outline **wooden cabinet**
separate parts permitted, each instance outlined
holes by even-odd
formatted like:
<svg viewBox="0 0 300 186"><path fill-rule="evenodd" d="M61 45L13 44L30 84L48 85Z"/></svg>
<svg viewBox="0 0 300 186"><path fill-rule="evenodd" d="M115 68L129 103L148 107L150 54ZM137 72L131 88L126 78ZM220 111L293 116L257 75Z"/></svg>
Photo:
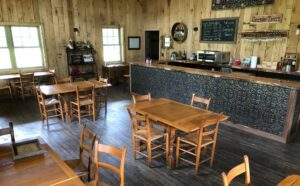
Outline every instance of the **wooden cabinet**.
<svg viewBox="0 0 300 186"><path fill-rule="evenodd" d="M80 45L74 45L74 49L71 49L67 48L66 50L67 54L68 66L68 72L69 76L71 76L73 80L86 80L92 78L97 78L98 75L96 62L94 56L94 50L92 47L88 47Z"/></svg>
<svg viewBox="0 0 300 186"><path fill-rule="evenodd" d="M129 74L129 65L124 63L125 64L114 64L106 65L102 67L102 76L109 79L109 83L110 82L115 85L116 84L120 83L124 78L125 73L126 74Z"/></svg>

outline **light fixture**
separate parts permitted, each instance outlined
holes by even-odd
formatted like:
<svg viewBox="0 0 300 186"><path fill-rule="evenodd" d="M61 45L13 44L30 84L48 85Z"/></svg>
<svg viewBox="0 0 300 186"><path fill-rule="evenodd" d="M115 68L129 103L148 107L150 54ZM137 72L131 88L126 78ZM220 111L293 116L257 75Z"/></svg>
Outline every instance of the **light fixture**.
<svg viewBox="0 0 300 186"><path fill-rule="evenodd" d="M79 31L80 33L79 28L74 28L73 30L74 32L78 32L79 34Z"/></svg>
<svg viewBox="0 0 300 186"><path fill-rule="evenodd" d="M296 31L296 35L300 35L300 25L297 25Z"/></svg>

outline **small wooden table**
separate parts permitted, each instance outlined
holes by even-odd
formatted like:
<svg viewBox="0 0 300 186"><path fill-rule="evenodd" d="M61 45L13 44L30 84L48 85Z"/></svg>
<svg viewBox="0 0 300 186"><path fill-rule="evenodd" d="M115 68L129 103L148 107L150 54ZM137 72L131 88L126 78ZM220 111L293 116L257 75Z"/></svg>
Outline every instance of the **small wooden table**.
<svg viewBox="0 0 300 186"><path fill-rule="evenodd" d="M109 79L109 82L112 82L114 84L120 83L119 82L122 77L123 79L124 74L128 74L129 72L129 65L125 63L120 63L122 64L114 64L106 65L102 67L102 73L104 76L104 77Z"/></svg>
<svg viewBox="0 0 300 186"><path fill-rule="evenodd" d="M281 182L276 185L278 186L299 186L300 184L300 175L290 175L288 176L281 181Z"/></svg>
<svg viewBox="0 0 300 186"><path fill-rule="evenodd" d="M11 149L11 144L0 144L0 184L7 186L36 185L47 185L47 186L76 176L76 173L70 168L64 162L45 142L41 147L47 152L42 156L38 156L30 157L14 161L12 158ZM77 185L86 185L79 179L76 180ZM43 144L42 140L39 141Z"/></svg>
<svg viewBox="0 0 300 186"><path fill-rule="evenodd" d="M173 153L174 144L173 143L175 139L175 135L176 129L188 133L193 132L200 129L202 123L207 120L216 118L220 115L211 111L195 107L170 100L166 99L157 99L155 100L147 101L143 102L139 102L131 105L127 105L126 108L132 109L139 113L143 114L147 114L150 119L156 121L160 121L158 122L163 123L168 127L169 141L169 151L170 153L168 161L168 168L173 168L175 159ZM221 120L224 121L230 117L224 115Z"/></svg>
<svg viewBox="0 0 300 186"><path fill-rule="evenodd" d="M64 94L76 92L76 86L78 86L81 88L90 87L88 86L94 85L96 90L97 89L106 88L112 86L111 84L107 83L100 82L96 80L91 80L87 81L83 81L68 83L52 85L41 85L40 88L42 93L47 96L51 96L59 94ZM69 121L71 117L69 107L69 103L66 102L69 102L65 100L65 107L67 111L66 114L66 120ZM105 94L106 94L105 99L105 105L107 105L107 88Z"/></svg>

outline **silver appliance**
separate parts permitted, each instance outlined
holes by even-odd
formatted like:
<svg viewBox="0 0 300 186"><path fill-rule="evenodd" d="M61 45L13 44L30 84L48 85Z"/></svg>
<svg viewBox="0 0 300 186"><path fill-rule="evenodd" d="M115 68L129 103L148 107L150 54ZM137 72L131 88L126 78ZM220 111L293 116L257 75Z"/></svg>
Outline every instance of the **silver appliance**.
<svg viewBox="0 0 300 186"><path fill-rule="evenodd" d="M202 50L197 52L197 61L201 62L205 62L220 63L229 63L230 61L230 52L213 51L207 50Z"/></svg>

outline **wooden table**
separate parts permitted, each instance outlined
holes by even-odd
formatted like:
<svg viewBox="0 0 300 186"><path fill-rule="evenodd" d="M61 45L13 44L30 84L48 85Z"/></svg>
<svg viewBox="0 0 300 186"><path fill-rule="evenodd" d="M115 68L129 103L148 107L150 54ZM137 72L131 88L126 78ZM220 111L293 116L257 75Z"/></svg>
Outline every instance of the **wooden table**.
<svg viewBox="0 0 300 186"><path fill-rule="evenodd" d="M201 123L207 120L211 119L215 119L219 114L214 112L184 104L170 100L166 99L157 99L152 101L141 102L134 104L125 106L127 108L132 109L139 113L143 114L147 114L150 119L163 123L167 126L169 137L169 143L170 153L168 163L168 168L173 168L175 159L173 153L174 144L173 143L175 139L175 135L176 129L188 133L193 132L200 129ZM224 115L224 117L220 120L225 121L230 117Z"/></svg>
<svg viewBox="0 0 300 186"><path fill-rule="evenodd" d="M16 79L20 78L20 74L7 74L5 75L0 75L0 80L9 80ZM47 71L44 71L40 72L34 72L34 76L36 77L49 76L53 75L53 73Z"/></svg>
<svg viewBox="0 0 300 186"><path fill-rule="evenodd" d="M122 64L114 64L106 65L102 67L102 73L104 76L104 77L109 79L109 83L110 82L113 84L118 84L120 80L121 79L122 79L125 74L129 74L129 65L125 63L120 63Z"/></svg>
<svg viewBox="0 0 300 186"><path fill-rule="evenodd" d="M14 161L12 158L11 149L11 144L0 144L0 185L6 186L41 185L49 185L71 178L76 176L76 173L70 168L64 162L45 142L41 147L47 152L42 156L38 156L30 157ZM79 178L75 181L77 185L85 185ZM42 142L42 140L39 141Z"/></svg>
<svg viewBox="0 0 300 186"><path fill-rule="evenodd" d="M55 95L62 94L72 93L76 91L76 86L78 86L81 88L90 87L88 86L94 85L96 90L97 89L106 88L112 86L111 84L107 83L100 82L96 80L91 80L87 81L82 81L69 83L52 85L41 85L40 88L42 93L47 96L51 96ZM66 121L70 121L71 116L69 106L69 104L67 100L65 100L65 107L67 111L66 114ZM105 94L106 94L105 98L105 105L107 105L107 88Z"/></svg>
<svg viewBox="0 0 300 186"><path fill-rule="evenodd" d="M288 176L281 181L281 182L276 185L278 186L299 186L300 184L300 175L290 175Z"/></svg>

